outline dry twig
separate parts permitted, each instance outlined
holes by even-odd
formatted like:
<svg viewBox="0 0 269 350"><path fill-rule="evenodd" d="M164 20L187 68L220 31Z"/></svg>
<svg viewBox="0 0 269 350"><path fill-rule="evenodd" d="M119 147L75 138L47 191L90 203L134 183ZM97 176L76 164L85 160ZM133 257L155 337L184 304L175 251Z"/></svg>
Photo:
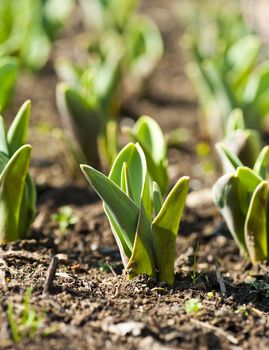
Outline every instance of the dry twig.
<svg viewBox="0 0 269 350"><path fill-rule="evenodd" d="M51 290L55 276L59 260L57 256L54 256L49 266L47 273L47 275L43 291L43 294L47 294Z"/></svg>

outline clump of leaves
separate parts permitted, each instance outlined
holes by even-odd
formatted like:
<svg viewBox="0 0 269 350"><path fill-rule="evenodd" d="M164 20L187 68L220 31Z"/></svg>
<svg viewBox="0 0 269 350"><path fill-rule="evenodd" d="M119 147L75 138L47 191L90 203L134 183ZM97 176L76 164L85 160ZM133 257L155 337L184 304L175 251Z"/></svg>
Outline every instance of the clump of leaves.
<svg viewBox="0 0 269 350"><path fill-rule="evenodd" d="M213 5L218 11L203 11L203 5L199 4L194 12L197 16L195 23L197 27L194 31L197 35L188 35L186 42L189 49L190 60L187 66L187 73L195 88L199 98L202 111L201 125L214 141L219 141L224 137L229 115L233 109L240 108L243 112L245 127L249 129L255 129L260 130L269 111L268 94L269 61L260 62L262 43L258 36L251 34L244 24L238 9L234 12L223 4ZM203 13L205 18L200 18Z"/></svg>
<svg viewBox="0 0 269 350"><path fill-rule="evenodd" d="M58 223L59 224L60 232L64 235L69 227L74 225L78 222L78 218L74 213L71 207L67 206L63 206L65 207L60 208L58 212L52 215L52 220Z"/></svg>
<svg viewBox="0 0 269 350"><path fill-rule="evenodd" d="M169 284L173 284L174 276L175 242L189 186L189 177L183 177L179 180L163 202L162 195L157 183L150 180L145 154L139 144L129 143L118 155L108 177L90 166L85 165L81 166L83 172L89 182L103 201L105 212L109 220L111 228L119 248L124 266L129 278L145 273Z"/></svg>
<svg viewBox="0 0 269 350"><path fill-rule="evenodd" d="M267 166L269 154L269 146L264 147L260 153L255 163L253 168L245 167L235 154L231 153L224 145L219 145L220 149L227 162L227 166L233 168L233 172L223 175L216 183L213 188L213 198L224 218L230 231L243 254L249 258L253 264L268 260L268 196L269 192L267 178Z"/></svg>
<svg viewBox="0 0 269 350"><path fill-rule="evenodd" d="M91 63L87 69L80 69L73 66L69 63L65 61L58 61L57 68L58 75L65 81L57 84L56 97L57 103L67 141L73 154L79 162L87 162L99 168L102 160L104 164L111 164L115 158L117 153L117 119L120 104L118 98L120 79L120 56L113 48L103 59L102 57Z"/></svg>
<svg viewBox="0 0 269 350"><path fill-rule="evenodd" d="M22 106L16 116L8 131L6 129L4 125L4 120L0 116L0 243L12 241L24 238L27 234L35 214L36 196L35 186L28 172L30 162L31 150L31 145L24 145L26 138L30 115L30 101L26 101Z"/></svg>
<svg viewBox="0 0 269 350"><path fill-rule="evenodd" d="M269 108L267 96L269 92L267 86L269 67L269 62L267 61L259 65L257 63L258 54L261 48L261 43L257 36L249 35L236 42L229 48L221 61L214 58L204 58L202 54L198 51L198 47L193 42L192 53L193 61L189 63L187 68L188 74L193 83L196 88L200 101L205 119L205 124L209 133L213 140L218 140L224 136L228 116L234 108L239 108L243 111L245 124L247 128L260 130L263 124L264 118L268 115Z"/></svg>
<svg viewBox="0 0 269 350"><path fill-rule="evenodd" d="M43 326L44 314L38 314L30 303L31 294L32 290L31 288L27 288L24 296L22 310L20 314L15 313L14 306L12 302L8 302L7 316L10 330L12 338L14 342L19 342L23 339L34 339L39 329Z"/></svg>
<svg viewBox="0 0 269 350"><path fill-rule="evenodd" d="M157 182L160 188L162 193L165 194L168 188L169 183L169 179L167 170L168 166L167 153L167 145L163 134L158 124L155 120L148 116L141 116L135 124L133 128L125 129L130 135L134 142L138 142L142 148L146 158L149 174L153 181Z"/></svg>
<svg viewBox="0 0 269 350"><path fill-rule="evenodd" d="M185 309L187 313L197 313L202 310L203 306L201 302L200 303L200 299L196 298L191 298L185 302Z"/></svg>
<svg viewBox="0 0 269 350"><path fill-rule="evenodd" d="M119 0L102 1L96 0L86 1L88 0L80 0L86 25L90 28L92 35L95 38L90 46L90 48L100 47L100 44L105 41L117 43L118 49L122 51L123 57L121 64L123 70L128 76L127 82L129 90L131 88L129 83L131 78L132 85L136 85L137 80L143 79L149 75L162 55L163 51L163 45L160 33L154 22L147 16L137 12L137 8L140 2L139 0L127 0L123 2Z"/></svg>
<svg viewBox="0 0 269 350"><path fill-rule="evenodd" d="M86 162L97 168L111 166L118 152L118 123L122 101L122 92L130 94L136 93L142 88L142 84L153 69L163 53L162 39L157 26L148 18L136 13L136 2L128 0L124 2L116 0L106 1L82 1L83 15L90 18L91 29L86 56L86 63L78 66L64 60L57 60L56 71L62 81L57 87L57 104L62 120L68 143L72 142L73 153L80 162Z"/></svg>
<svg viewBox="0 0 269 350"><path fill-rule="evenodd" d="M59 0L1 0L0 5L1 31L0 29L0 57L5 56L16 56L21 64L35 70L40 69L44 66L48 59L53 41L56 37L59 31L65 24L70 14L74 4L73 0L57 1ZM18 13L21 16L18 18Z"/></svg>

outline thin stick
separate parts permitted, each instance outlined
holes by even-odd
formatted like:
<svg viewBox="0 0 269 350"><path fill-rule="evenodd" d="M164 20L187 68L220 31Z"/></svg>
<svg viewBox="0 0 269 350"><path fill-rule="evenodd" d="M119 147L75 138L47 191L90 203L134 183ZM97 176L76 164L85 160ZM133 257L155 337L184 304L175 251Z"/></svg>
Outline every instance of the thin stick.
<svg viewBox="0 0 269 350"><path fill-rule="evenodd" d="M57 256L54 256L52 259L47 272L46 280L44 285L43 294L47 294L51 290L55 276L59 260Z"/></svg>
<svg viewBox="0 0 269 350"><path fill-rule="evenodd" d="M202 322L198 320L194 319L191 319L191 322L195 324L200 327L205 328L214 332L219 335L224 337L231 343L235 345L238 345L239 341L236 338L225 331L221 329L206 322Z"/></svg>
<svg viewBox="0 0 269 350"><path fill-rule="evenodd" d="M222 276L220 272L218 264L216 264L216 274L217 280L219 284L222 296L225 296L226 294L226 287Z"/></svg>

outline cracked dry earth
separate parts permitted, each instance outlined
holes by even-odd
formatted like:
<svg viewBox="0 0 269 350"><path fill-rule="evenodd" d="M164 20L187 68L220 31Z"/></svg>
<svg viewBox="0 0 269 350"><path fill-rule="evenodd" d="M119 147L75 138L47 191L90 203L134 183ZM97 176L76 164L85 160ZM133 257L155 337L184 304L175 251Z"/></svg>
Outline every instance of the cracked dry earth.
<svg viewBox="0 0 269 350"><path fill-rule="evenodd" d="M199 158L195 151L197 143L201 141L198 130L197 107L195 96L185 76L183 55L178 43L182 30L177 14L180 7L178 1L151 0L144 3L143 10L151 15L159 24L165 41L166 53L149 82L147 89L142 97L132 98L123 109L135 118L142 114L152 115L159 122L165 132L169 132L178 127L183 128L189 136L180 146L169 151L169 171L173 182L180 176L188 174L192 177L191 187L193 191L185 211L177 241L176 279L173 287L167 287L144 276L128 281L122 273L120 258L100 202L82 179L72 184L58 160L61 156L49 133L40 135L38 129L39 122L48 122L57 127L59 123L54 101L56 77L50 65L36 77L26 76L20 81L13 110L25 99L31 97L33 104L30 140L33 146L32 172L38 185L38 213L29 239L0 247L0 349L130 349L149 349L154 350L177 349L267 349L269 345L268 267L253 268L242 258L210 199L209 191L200 189L212 186L217 175L204 164L214 159L214 155L209 155L209 159ZM25 289L32 286L31 304L44 318L42 325L33 339L26 338L16 344L11 341L7 313L7 303L13 303L16 317L20 316ZM50 216L64 205L70 205L79 221L63 235ZM52 258L57 253L59 264L50 294L42 294L48 268ZM196 314L186 312L186 301L192 298L199 298L202 308ZM54 56L58 54L57 48L70 43L73 38L66 38L56 44ZM194 276L195 256L197 272Z"/></svg>

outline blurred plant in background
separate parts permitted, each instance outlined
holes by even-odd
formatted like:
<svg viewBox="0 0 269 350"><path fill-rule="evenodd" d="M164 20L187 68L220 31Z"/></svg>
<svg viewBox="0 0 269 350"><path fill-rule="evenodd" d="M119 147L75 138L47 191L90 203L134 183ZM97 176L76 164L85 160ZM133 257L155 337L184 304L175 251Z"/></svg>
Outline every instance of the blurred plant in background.
<svg viewBox="0 0 269 350"><path fill-rule="evenodd" d="M147 17L136 12L138 1L131 0L123 2L117 0L109 1L93 1L80 1L87 29L84 39L87 43L87 55L86 63L79 66L65 60L58 60L55 66L59 78L64 81L57 86L57 103L68 143L71 139L73 153L80 162L86 162L97 167L111 165L116 157L118 145L118 123L122 101L122 97L134 92L138 92L144 80L151 72L162 55L163 49L162 38L156 25Z"/></svg>
<svg viewBox="0 0 269 350"><path fill-rule="evenodd" d="M163 51L163 45L159 30L153 21L148 16L140 14L137 10L141 1L137 0L127 0L123 1L119 0L104 1L96 0L89 1L85 0L79 0L83 10L84 22L90 33L90 50L99 46L101 42L105 41L116 42L123 54L122 69L125 74L128 78L126 82L130 86L130 75L132 78L132 87L141 86L142 80L149 75L162 55Z"/></svg>
<svg viewBox="0 0 269 350"><path fill-rule="evenodd" d="M18 66L17 59L10 57L0 57L0 79L1 83L0 96L0 112L1 114L10 101L12 97L17 77L18 73Z"/></svg>
<svg viewBox="0 0 269 350"><path fill-rule="evenodd" d="M236 108L240 108L243 113L245 128L260 130L269 111L269 61L261 62L262 43L258 36L251 34L244 22L239 10L239 4L234 1L224 1L215 5L209 1L207 6L203 4L190 5L193 11L192 16L188 10L185 17L188 24L188 33L185 37L185 43L189 50L190 60L187 64L187 73L197 92L200 101L203 117L201 125L205 126L206 131L214 142L224 138L230 113Z"/></svg>
<svg viewBox="0 0 269 350"><path fill-rule="evenodd" d="M230 114L227 121L225 137L221 142L217 143L216 147L220 157L222 164L224 172L234 171L233 165L232 168L227 162L226 156L223 152L222 145L233 154L235 154L244 165L249 167L253 167L260 152L262 147L262 141L261 136L259 132L253 129L246 129L242 110L238 109L234 109Z"/></svg>
<svg viewBox="0 0 269 350"><path fill-rule="evenodd" d="M68 143L71 144L72 153L79 161L84 160L100 168L101 160L108 165L112 163L117 153L117 121L120 105L119 95L120 73L120 61L121 57L116 50L111 50L107 49L104 59L101 55L97 58L92 60L87 68L76 67L69 62L62 60L57 62L56 67L57 73L65 82L58 83L56 96L57 100L57 104Z"/></svg>
<svg viewBox="0 0 269 350"><path fill-rule="evenodd" d="M37 70L42 68L48 60L52 45L52 41L56 38L59 31L65 24L71 12L74 1L72 0L59 1L55 0L1 0L0 5L0 16L1 20L0 27L0 56L14 56L18 57L19 63L33 70Z"/></svg>

